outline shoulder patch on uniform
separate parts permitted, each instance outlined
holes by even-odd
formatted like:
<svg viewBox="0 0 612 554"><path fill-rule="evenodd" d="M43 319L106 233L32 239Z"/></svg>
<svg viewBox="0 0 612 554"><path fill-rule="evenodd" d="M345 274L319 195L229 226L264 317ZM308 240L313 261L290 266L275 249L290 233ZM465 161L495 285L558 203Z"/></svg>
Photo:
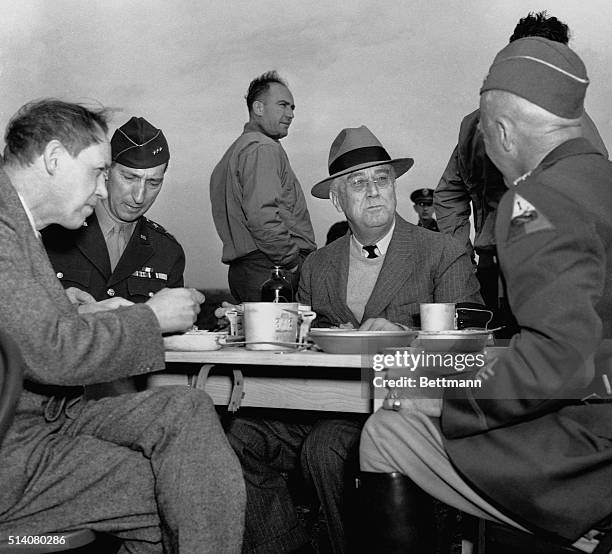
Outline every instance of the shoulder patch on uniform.
<svg viewBox="0 0 612 554"><path fill-rule="evenodd" d="M512 213L510 225L509 239L517 238L523 235L530 234L538 231L555 229L555 227L541 210L539 210L523 197L516 193L514 195Z"/></svg>
<svg viewBox="0 0 612 554"><path fill-rule="evenodd" d="M168 237L176 242L178 242L176 238L170 233L161 225L145 217L145 223L151 228Z"/></svg>

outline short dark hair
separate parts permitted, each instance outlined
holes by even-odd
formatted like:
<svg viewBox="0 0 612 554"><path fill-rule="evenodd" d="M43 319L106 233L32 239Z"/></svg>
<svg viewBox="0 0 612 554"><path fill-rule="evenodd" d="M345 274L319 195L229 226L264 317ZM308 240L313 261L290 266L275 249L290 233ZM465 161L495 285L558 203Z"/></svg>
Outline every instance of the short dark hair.
<svg viewBox="0 0 612 554"><path fill-rule="evenodd" d="M247 91L246 100L248 110L251 114L253 103L261 97L269 88L272 83L278 83L288 88L287 82L279 76L275 69L270 71L266 72L252 80Z"/></svg>
<svg viewBox="0 0 612 554"><path fill-rule="evenodd" d="M58 140L73 157L92 144L102 142L101 134L106 134L108 130L107 118L108 110L101 108L96 110L87 108L81 104L70 103L55 99L43 99L24 104L10 120L5 133L4 161L8 164L30 165L43 151L46 145L52 140Z"/></svg>
<svg viewBox="0 0 612 554"><path fill-rule="evenodd" d="M567 25L556 18L548 15L546 11L540 12L531 12L525 17L519 20L508 42L512 42L521 38L530 37L541 37L567 45L569 41L569 29Z"/></svg>

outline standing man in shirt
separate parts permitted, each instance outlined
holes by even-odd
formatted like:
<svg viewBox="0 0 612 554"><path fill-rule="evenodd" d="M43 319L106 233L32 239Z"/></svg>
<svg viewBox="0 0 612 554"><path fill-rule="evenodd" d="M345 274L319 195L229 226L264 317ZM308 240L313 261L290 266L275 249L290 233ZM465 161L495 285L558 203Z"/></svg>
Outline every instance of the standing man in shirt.
<svg viewBox="0 0 612 554"><path fill-rule="evenodd" d="M419 189L410 194L410 198L414 205L414 209L417 214L419 219L417 225L432 231L439 232L436 220L434 217L433 200L434 189L424 188L423 189Z"/></svg>
<svg viewBox="0 0 612 554"><path fill-rule="evenodd" d="M230 290L237 302L259 301L261 285L269 278L271 269L276 265L284 269L296 293L301 265L306 256L316 249L313 229L302 189L291 167L287 156L279 141L286 136L294 116L295 107L293 97L285 81L274 71L270 71L251 81L246 98L250 118L240 137L232 144L214 170L209 183L213 217L217 231L223 243L222 262L229 265L228 278Z"/></svg>
<svg viewBox="0 0 612 554"><path fill-rule="evenodd" d="M145 302L163 287L183 287L183 273L185 265L184 251L178 242L159 225L143 216L153 204L161 190L169 160L169 148L163 132L141 117L133 117L115 131L111 140L112 164L107 181L108 197L97 203L94 212L86 221L86 225L75 231L54 224L42 231L44 244L53 267L72 301L80 306L80 312L100 309L112 299L122 298L135 303ZM134 387L126 382L104 385L104 395L114 392L132 392Z"/></svg>

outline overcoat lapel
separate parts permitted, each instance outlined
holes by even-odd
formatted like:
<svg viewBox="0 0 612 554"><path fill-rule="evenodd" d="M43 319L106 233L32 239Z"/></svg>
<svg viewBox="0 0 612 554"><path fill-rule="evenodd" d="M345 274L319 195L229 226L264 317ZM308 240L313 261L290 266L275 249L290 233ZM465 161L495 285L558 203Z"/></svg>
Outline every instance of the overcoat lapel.
<svg viewBox="0 0 612 554"><path fill-rule="evenodd" d="M140 218L124 251L108 283L109 287L117 283L126 279L135 271L139 270L154 254L154 250L149 241L147 232L144 225L145 219Z"/></svg>
<svg viewBox="0 0 612 554"><path fill-rule="evenodd" d="M87 228L82 229L76 241L76 245L83 254L96 268L104 278L105 280L109 279L111 272L110 261L104 238L95 213L87 220ZM103 249L99 245L104 245Z"/></svg>
<svg viewBox="0 0 612 554"><path fill-rule="evenodd" d="M5 173L0 169L0 181L1 195L5 200L10 214L15 214L14 222L17 226L17 232L27 244L24 248L33 274L46 291L57 299L60 310L64 307L62 300L67 300L64 291L55 275L41 240L35 236L25 211L17 193Z"/></svg>
<svg viewBox="0 0 612 554"><path fill-rule="evenodd" d="M365 307L363 321L369 318L379 316L393 300L406 281L411 277L415 270L414 257L410 254L415 251L415 243L411 226L396 214L396 225L380 272L371 295Z"/></svg>
<svg viewBox="0 0 612 554"><path fill-rule="evenodd" d="M329 255L325 268L325 273L322 277L325 290L329 299L330 306L336 317L336 321L351 322L356 328L360 325L346 303L350 248L350 244L351 236L348 234L336 241L335 249L330 249Z"/></svg>

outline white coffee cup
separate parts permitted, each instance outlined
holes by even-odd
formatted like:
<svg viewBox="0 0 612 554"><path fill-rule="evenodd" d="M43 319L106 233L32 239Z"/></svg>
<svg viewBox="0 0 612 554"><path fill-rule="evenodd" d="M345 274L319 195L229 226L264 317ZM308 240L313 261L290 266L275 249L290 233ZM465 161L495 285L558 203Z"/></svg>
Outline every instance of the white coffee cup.
<svg viewBox="0 0 612 554"><path fill-rule="evenodd" d="M456 328L456 312L454 303L420 303L421 329L424 331L433 331L452 330Z"/></svg>

